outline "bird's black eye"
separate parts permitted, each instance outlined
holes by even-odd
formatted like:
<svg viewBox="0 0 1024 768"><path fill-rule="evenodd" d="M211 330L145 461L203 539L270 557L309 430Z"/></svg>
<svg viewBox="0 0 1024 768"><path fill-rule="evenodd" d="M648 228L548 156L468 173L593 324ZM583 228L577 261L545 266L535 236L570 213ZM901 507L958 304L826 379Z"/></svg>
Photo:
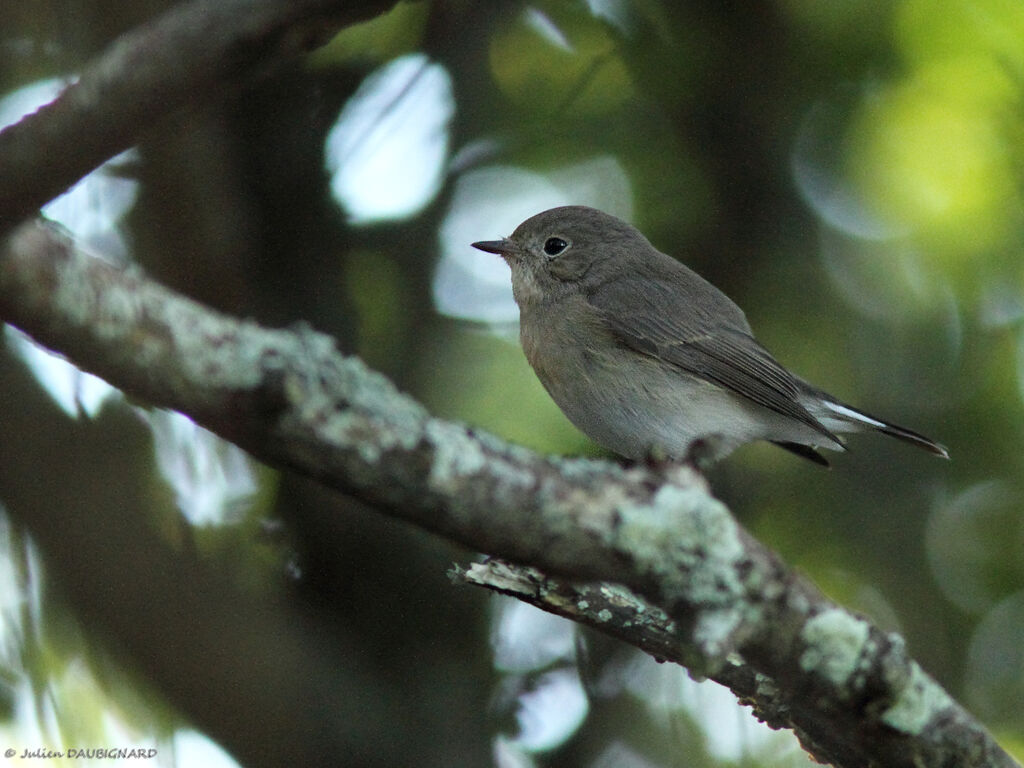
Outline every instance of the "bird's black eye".
<svg viewBox="0 0 1024 768"><path fill-rule="evenodd" d="M543 249L548 256L556 256L566 249L570 244L566 241L557 237L551 237L546 240Z"/></svg>

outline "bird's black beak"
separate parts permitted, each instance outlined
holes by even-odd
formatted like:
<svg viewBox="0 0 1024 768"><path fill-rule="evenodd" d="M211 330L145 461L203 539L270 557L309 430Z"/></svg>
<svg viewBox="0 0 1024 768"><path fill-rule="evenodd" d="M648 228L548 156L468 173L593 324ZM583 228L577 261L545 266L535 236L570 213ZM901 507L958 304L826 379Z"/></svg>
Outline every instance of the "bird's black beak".
<svg viewBox="0 0 1024 768"><path fill-rule="evenodd" d="M503 257L515 251L515 248L511 240L506 237L500 240L490 241L480 241L472 243L472 247L487 252L503 256Z"/></svg>

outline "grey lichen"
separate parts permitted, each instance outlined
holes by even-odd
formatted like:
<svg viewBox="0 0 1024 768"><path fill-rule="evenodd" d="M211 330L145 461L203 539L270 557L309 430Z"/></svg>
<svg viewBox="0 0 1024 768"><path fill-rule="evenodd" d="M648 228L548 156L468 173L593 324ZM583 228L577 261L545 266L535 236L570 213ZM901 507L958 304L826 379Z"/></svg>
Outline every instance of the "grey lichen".
<svg viewBox="0 0 1024 768"><path fill-rule="evenodd" d="M900 693L895 703L882 713L881 718L887 725L901 732L911 735L920 734L938 715L954 705L953 700L937 683L924 673L916 662L910 661L911 675L909 682Z"/></svg>
<svg viewBox="0 0 1024 768"><path fill-rule="evenodd" d="M237 324L219 316L198 312L189 302L171 299L165 307L163 323L168 339L155 335L150 342L152 356L169 352L179 360L178 370L183 379L191 386L209 390L246 390L260 386L264 372L260 364L275 333L265 331L250 323Z"/></svg>
<svg viewBox="0 0 1024 768"><path fill-rule="evenodd" d="M738 526L723 505L697 486L670 484L663 485L648 503L626 503L619 508L623 546L633 552L658 574L659 580L667 589L669 602L680 601L699 608L693 627L692 639L704 657L704 664L709 669L717 666L741 639L741 633L760 619L760 608L746 599L746 586L738 566L747 559Z"/></svg>
<svg viewBox="0 0 1024 768"><path fill-rule="evenodd" d="M857 671L870 636L870 627L868 623L836 607L819 613L806 622L801 634L805 647L800 659L800 665L806 672L816 672L841 688L846 688Z"/></svg>
<svg viewBox="0 0 1024 768"><path fill-rule="evenodd" d="M352 408L380 416L386 414L388 419L397 425L403 425L418 432L429 415L423 406L397 389L391 381L384 376L370 369L357 357L340 355L334 348L334 340L317 333L329 342L330 348L316 351L315 358L321 371L327 375L330 391L345 400Z"/></svg>
<svg viewBox="0 0 1024 768"><path fill-rule="evenodd" d="M484 470L487 466L487 459L478 441L469 435L463 426L431 418L426 424L424 435L434 450L427 483L432 490L447 493L456 493L466 479Z"/></svg>
<svg viewBox="0 0 1024 768"><path fill-rule="evenodd" d="M482 449L490 455L499 456L509 463L524 466L528 466L536 460L537 454L524 446L509 443L488 432L476 430L474 434Z"/></svg>
<svg viewBox="0 0 1024 768"><path fill-rule="evenodd" d="M723 505L698 488L666 484L646 503L628 502L621 504L618 510L621 521L619 532L624 546L642 556L649 553L648 563L663 561L667 572L677 572L678 565L683 565L687 570L700 563L708 561L715 563L714 585L705 585L715 594L709 596L714 603L724 586L734 593L741 589L732 567L743 557L743 548L737 525ZM690 582L688 589L701 588L699 584ZM704 596L694 594L694 599L701 600Z"/></svg>
<svg viewBox="0 0 1024 768"><path fill-rule="evenodd" d="M653 502L656 507L678 510L678 517L669 533L673 538L676 548L686 551L695 564L709 564L706 581L691 582L692 588L699 591L690 595L695 602L715 603L728 595L730 599L742 593L743 588L735 567L744 559L744 550L739 534L739 528L725 506L699 489L664 486L656 495Z"/></svg>
<svg viewBox="0 0 1024 768"><path fill-rule="evenodd" d="M410 398L402 394L384 377L370 370L358 359L339 355L331 338L310 330L300 332L299 349L285 347L283 358L292 360L292 369L305 372L287 380L286 392L293 418L309 427L327 444L344 451L355 450L366 464L375 464L390 451L410 452L421 442L428 419L426 410Z"/></svg>
<svg viewBox="0 0 1024 768"><path fill-rule="evenodd" d="M780 692L779 687L775 680L760 672L754 674L756 694L758 698L770 700L778 696Z"/></svg>
<svg viewBox="0 0 1024 768"><path fill-rule="evenodd" d="M733 649L737 632L746 617L753 621L757 615L752 611L748 614L742 605L738 604L734 607L703 610L699 612L692 634L692 639L698 646L705 657L714 660L722 660Z"/></svg>
<svg viewBox="0 0 1024 768"><path fill-rule="evenodd" d="M587 458L571 457L557 457L550 460L561 476L571 481L577 481L583 484L605 483L625 480L628 474L628 470L606 461L599 461Z"/></svg>

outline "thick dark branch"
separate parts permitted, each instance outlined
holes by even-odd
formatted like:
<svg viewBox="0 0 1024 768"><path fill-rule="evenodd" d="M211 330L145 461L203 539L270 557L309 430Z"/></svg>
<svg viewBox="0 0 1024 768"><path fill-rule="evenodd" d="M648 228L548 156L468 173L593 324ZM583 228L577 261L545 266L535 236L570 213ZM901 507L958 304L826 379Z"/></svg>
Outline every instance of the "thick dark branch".
<svg viewBox="0 0 1024 768"><path fill-rule="evenodd" d="M163 116L207 98L266 71L281 60L309 49L342 26L375 16L395 4L396 0L194 0L121 37L53 102L0 133L0 233L22 220L103 162L135 144L140 134Z"/></svg>
<svg viewBox="0 0 1024 768"><path fill-rule="evenodd" d="M78 252L71 243L46 225L31 222L18 228L0 250L0 317L139 398L183 412L267 462L311 476L405 520L470 547L578 581L618 581L665 613L656 647L631 631L610 607L594 619L658 655L680 660L698 675L739 675L749 682L736 690L774 724L794 728L815 757L841 765L1011 766L1016 764L906 653L903 640L836 606L739 527L698 476L682 467L663 473L600 462L544 458L458 424L438 420L356 359L338 354L331 339L307 329L269 330L213 312L150 281L135 269L123 270ZM671 655L663 646L674 639Z"/></svg>

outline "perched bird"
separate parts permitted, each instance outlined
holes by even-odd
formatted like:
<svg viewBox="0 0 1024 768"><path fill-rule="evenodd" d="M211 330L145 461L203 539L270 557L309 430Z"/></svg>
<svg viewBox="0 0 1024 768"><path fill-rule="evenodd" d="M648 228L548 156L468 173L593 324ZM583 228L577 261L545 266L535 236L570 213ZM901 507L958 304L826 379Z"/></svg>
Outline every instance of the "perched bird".
<svg viewBox="0 0 1024 768"><path fill-rule="evenodd" d="M513 293L520 310L520 339L527 359L551 397L578 428L602 446L632 460L657 456L711 463L750 441L767 440L822 465L829 463L816 449L844 450L843 433L878 430L948 459L947 449L927 437L854 409L788 371L754 338L743 311L722 292L681 263L655 249L637 229L615 217L587 206L564 206L542 212L521 223L509 238L472 243L475 248L502 256L511 268Z"/></svg>

